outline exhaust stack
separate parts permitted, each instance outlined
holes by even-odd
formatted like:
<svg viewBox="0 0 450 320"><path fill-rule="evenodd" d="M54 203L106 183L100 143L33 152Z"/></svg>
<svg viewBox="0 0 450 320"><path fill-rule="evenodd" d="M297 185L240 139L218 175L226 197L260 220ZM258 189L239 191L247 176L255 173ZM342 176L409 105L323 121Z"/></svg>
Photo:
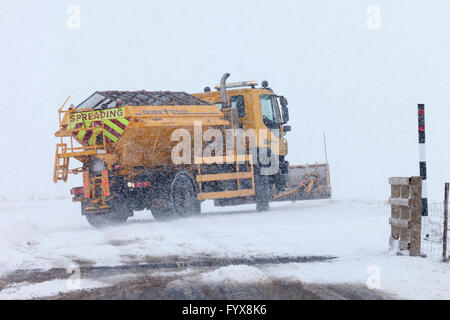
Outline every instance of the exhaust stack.
<svg viewBox="0 0 450 320"><path fill-rule="evenodd" d="M222 77L220 83L220 87L222 103L222 108L227 108L228 106L227 102L226 87L226 81L230 75L229 73L225 73Z"/></svg>

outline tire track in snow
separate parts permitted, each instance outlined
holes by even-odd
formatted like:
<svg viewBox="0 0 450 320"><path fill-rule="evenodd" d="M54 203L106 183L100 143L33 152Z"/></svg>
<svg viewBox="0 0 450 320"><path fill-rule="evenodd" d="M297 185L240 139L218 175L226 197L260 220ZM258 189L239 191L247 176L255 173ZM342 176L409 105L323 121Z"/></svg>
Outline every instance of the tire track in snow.
<svg viewBox="0 0 450 320"><path fill-rule="evenodd" d="M137 274L152 270L167 270L193 268L201 268L222 267L234 265L258 265L277 264L300 263L325 262L335 259L335 257L329 256L288 256L280 257L259 257L237 258L207 258L187 260L163 261L161 257L153 258L155 262L116 265L114 266L80 266L80 271L83 278L90 278L94 279L108 276L133 273ZM7 286L14 283L23 282L35 283L57 279L67 279L69 275L66 268L53 268L48 270L36 269L26 269L17 270L0 278L0 291Z"/></svg>

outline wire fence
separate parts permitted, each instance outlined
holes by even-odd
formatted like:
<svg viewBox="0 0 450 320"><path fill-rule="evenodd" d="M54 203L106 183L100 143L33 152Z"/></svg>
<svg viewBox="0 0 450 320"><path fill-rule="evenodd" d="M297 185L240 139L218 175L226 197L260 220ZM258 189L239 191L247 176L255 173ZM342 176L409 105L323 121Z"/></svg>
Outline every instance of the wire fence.
<svg viewBox="0 0 450 320"><path fill-rule="evenodd" d="M444 256L444 243L446 243L446 248L449 248L450 243L444 231L445 218L444 211L445 207L444 203L435 202L428 205L428 218L423 220L422 231L422 254L426 255L426 257L435 260L443 260ZM445 252L445 256L448 262L449 252ZM448 231L448 224L446 227Z"/></svg>

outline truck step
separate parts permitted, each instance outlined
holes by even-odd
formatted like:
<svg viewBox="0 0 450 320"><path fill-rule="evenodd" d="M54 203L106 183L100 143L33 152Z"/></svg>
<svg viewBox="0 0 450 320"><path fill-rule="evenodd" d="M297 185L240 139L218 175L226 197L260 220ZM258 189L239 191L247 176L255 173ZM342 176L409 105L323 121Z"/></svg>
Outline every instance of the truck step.
<svg viewBox="0 0 450 320"><path fill-rule="evenodd" d="M225 191L213 192L208 192L198 193L197 195L197 199L200 200L213 199L228 198L243 197L256 195L254 189L240 189L238 190Z"/></svg>

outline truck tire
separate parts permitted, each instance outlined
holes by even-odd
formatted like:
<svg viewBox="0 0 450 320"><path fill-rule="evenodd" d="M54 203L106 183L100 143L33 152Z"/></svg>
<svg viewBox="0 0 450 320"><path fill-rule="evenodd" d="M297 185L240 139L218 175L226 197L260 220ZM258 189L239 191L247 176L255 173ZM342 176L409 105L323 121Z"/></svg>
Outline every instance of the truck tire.
<svg viewBox="0 0 450 320"><path fill-rule="evenodd" d="M257 167L256 168L254 177L255 181L255 197L256 207L257 211L268 211L269 209L270 196L269 181L269 177L266 175L261 175Z"/></svg>
<svg viewBox="0 0 450 320"><path fill-rule="evenodd" d="M201 210L200 202L197 198L197 192L192 180L188 173L182 171L174 175L168 191L169 204L165 207L153 208L151 210L155 220L164 221L181 217L188 217L200 214Z"/></svg>
<svg viewBox="0 0 450 320"><path fill-rule="evenodd" d="M152 209L151 207L151 212L155 220L160 221L166 221L174 218L174 216L172 210L169 208L164 208L166 207L159 208L153 207Z"/></svg>
<svg viewBox="0 0 450 320"><path fill-rule="evenodd" d="M200 214L201 208L200 202L197 198L197 192L192 180L188 174L183 172L181 172L176 174L172 182L171 187L171 195L172 207L175 216L182 217L187 217Z"/></svg>
<svg viewBox="0 0 450 320"><path fill-rule="evenodd" d="M133 210L126 208L111 208L106 212L98 213L85 211L86 203L82 201L81 207L82 213L86 218L88 222L92 227L97 228L103 228L109 226L119 225L124 223L127 221L128 217L133 215Z"/></svg>

